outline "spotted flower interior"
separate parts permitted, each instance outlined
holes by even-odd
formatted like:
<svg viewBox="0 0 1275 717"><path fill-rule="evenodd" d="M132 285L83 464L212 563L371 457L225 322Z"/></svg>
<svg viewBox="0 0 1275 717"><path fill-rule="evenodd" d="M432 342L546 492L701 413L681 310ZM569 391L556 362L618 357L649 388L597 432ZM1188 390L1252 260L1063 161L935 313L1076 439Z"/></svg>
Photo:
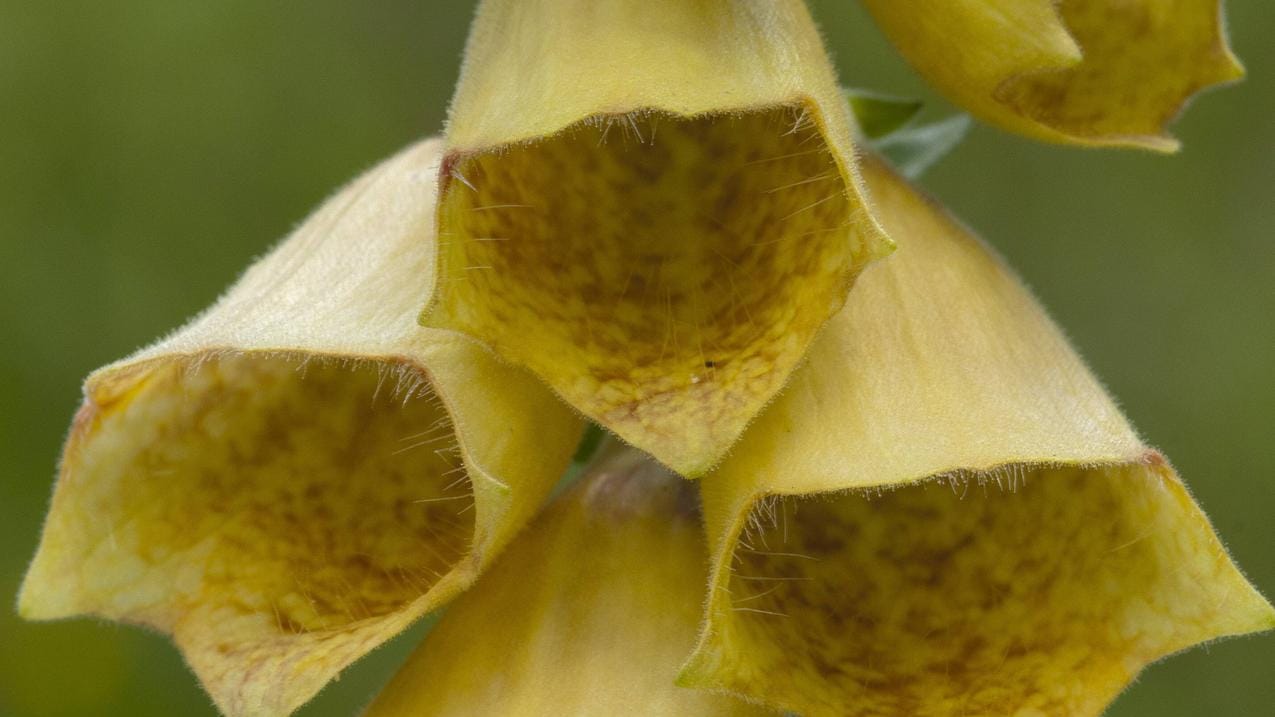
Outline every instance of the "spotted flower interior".
<svg viewBox="0 0 1275 717"><path fill-rule="evenodd" d="M960 139L968 117L921 124L916 103L841 89L813 19L801 0L481 0L443 136L412 144L341 189L202 314L160 342L90 375L67 441L45 529L18 601L28 619L92 615L146 626L170 636L220 712L233 717L290 715L360 658L430 613L437 619L413 655L368 707L367 715L575 714L872 716L1097 715L1150 663L1202 642L1275 628L1275 610L1241 574L1168 459L1145 443L1036 300L998 256L910 181ZM1176 149L1164 126L1195 91L1239 77L1216 2L1000 0L864 4L917 72L977 117L1025 136L1068 144Z"/></svg>

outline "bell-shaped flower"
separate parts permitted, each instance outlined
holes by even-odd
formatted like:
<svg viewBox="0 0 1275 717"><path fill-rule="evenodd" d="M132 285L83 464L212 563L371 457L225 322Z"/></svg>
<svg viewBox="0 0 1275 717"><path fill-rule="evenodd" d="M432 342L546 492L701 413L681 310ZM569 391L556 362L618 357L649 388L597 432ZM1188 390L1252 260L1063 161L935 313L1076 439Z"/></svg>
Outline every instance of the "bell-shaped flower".
<svg viewBox="0 0 1275 717"><path fill-rule="evenodd" d="M367 712L368 717L489 714L807 715L1096 715L1147 663L1201 641L1275 627L1275 612L1241 576L1171 468L1141 442L1047 317L1001 262L957 223L873 159L865 172L887 228L913 238L906 248L864 274L852 303L835 318L786 392L748 431L722 467L694 483L680 479L638 452L612 445L449 610Z"/></svg>
<svg viewBox="0 0 1275 717"><path fill-rule="evenodd" d="M364 717L394 717L496 715L618 715L724 717L760 717L774 712L730 696L675 686L677 672L694 644L701 615L708 560L695 484L672 474L637 451L612 447L519 538L473 589L457 599Z"/></svg>
<svg viewBox="0 0 1275 717"><path fill-rule="evenodd" d="M344 667L464 589L534 514L570 460L582 423L529 373L503 364L465 337L420 328L415 321L432 273L436 180L442 143L434 139L415 145L371 171L332 198L282 244L253 267L216 305L172 337L91 375L67 444L42 542L21 590L20 611L35 620L87 614L150 626L170 635L225 715L286 714L304 702Z"/></svg>
<svg viewBox="0 0 1275 717"><path fill-rule="evenodd" d="M1096 715L1146 664L1200 642L1275 627L1275 611L1243 578L1171 467L1141 440L1041 309L1002 263L948 215L875 160L863 166L883 225L908 243L862 276L847 307L828 326L781 398L761 416L718 470L700 481L714 567L705 628L679 683L735 693L770 706L806 715Z"/></svg>
<svg viewBox="0 0 1275 717"><path fill-rule="evenodd" d="M1227 44L1220 0L934 0L926 2L900 2L896 0L864 0L866 6L903 56L940 91L982 119L1012 131L1049 141L1099 146L1137 146L1159 151L1175 151L1179 144L1164 128L1194 94L1210 86L1239 79L1244 71Z"/></svg>
<svg viewBox="0 0 1275 717"><path fill-rule="evenodd" d="M424 324L472 334L509 362L529 368L578 410L681 473L697 476L716 463L764 404L782 387L818 330L840 308L858 271L892 246L870 214L854 165L851 118L814 24L799 0L484 0L478 10L449 117L438 213L438 286L421 316Z"/></svg>
<svg viewBox="0 0 1275 717"><path fill-rule="evenodd" d="M91 375L68 441L44 534L18 600L23 615L41 620L87 613L168 632L224 714L287 715L347 666L427 612L456 600L371 714L552 714L1095 715L1149 662L1202 641L1275 627L1275 611L1241 576L1170 465L1144 443L1015 276L966 230L877 159L853 147L854 123L804 3L790 0L484 0L479 8L445 137L408 148L341 191L205 313L168 339ZM1219 31L1216 5L1092 0L868 4L920 69L986 119L1046 139L1170 148L1161 125L1193 90L1238 72ZM533 522L580 442L584 413L637 448L611 443L583 480ZM960 118L890 144L915 172L964 130ZM909 120L913 108L863 128L872 137Z"/></svg>

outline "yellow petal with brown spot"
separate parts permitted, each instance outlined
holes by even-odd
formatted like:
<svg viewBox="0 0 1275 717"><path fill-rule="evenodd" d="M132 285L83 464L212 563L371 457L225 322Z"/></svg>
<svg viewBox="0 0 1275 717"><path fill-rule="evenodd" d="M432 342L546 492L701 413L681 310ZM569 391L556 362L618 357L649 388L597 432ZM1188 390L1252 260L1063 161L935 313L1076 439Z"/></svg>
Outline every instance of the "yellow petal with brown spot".
<svg viewBox="0 0 1275 717"><path fill-rule="evenodd" d="M421 321L474 335L511 363L529 367L574 407L681 473L696 476L718 461L761 407L779 390L821 326L841 306L859 269L892 246L869 213L854 161L849 112L812 20L798 0L487 0L480 5L450 115L438 221L441 242L437 287Z"/></svg>
<svg viewBox="0 0 1275 717"><path fill-rule="evenodd" d="M1220 0L946 0L912 3L889 0L863 0L882 28L909 62L937 88L981 118L1003 128L1047 141L1096 146L1131 146L1172 153L1180 145L1165 129L1193 95L1207 87L1241 78L1243 71L1227 44Z"/></svg>
<svg viewBox="0 0 1275 717"><path fill-rule="evenodd" d="M864 274L848 307L832 321L783 396L750 428L729 460L700 482L715 565L705 631L681 679L684 685L728 690L802 715L1097 715L1144 665L1202 641L1275 627L1275 611L1240 574L1172 469L1140 440L1052 323L1006 267L955 221L872 158L863 165L886 229L909 240L897 254Z"/></svg>
<svg viewBox="0 0 1275 717"><path fill-rule="evenodd" d="M170 634L220 709L228 715L283 715L303 703L347 665L468 586L540 505L568 461L580 434L581 422L531 375L500 363L467 338L419 328L414 319L423 297L420 277L432 270L435 181L442 143L434 139L409 148L344 189L240 280L213 308L171 338L90 376L69 440L40 548L23 585L19 610L34 620L91 614L149 626Z"/></svg>
<svg viewBox="0 0 1275 717"><path fill-rule="evenodd" d="M631 448L603 456L570 492L562 496L470 591L456 601L367 713L366 717L469 715L651 715L742 716L774 713L729 696L674 686L677 670L692 647L699 622L708 560L693 484L674 476Z"/></svg>

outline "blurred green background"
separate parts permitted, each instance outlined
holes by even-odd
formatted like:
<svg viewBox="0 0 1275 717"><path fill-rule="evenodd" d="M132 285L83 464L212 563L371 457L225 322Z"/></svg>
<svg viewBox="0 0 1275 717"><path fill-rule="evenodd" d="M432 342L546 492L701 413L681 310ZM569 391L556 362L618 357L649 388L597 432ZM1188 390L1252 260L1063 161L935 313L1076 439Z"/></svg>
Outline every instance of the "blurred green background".
<svg viewBox="0 0 1275 717"><path fill-rule="evenodd" d="M37 539L62 436L79 399L79 381L88 371L153 340L214 299L238 272L341 183L415 137L439 131L472 8L470 2L311 2L130 0L123 2L0 0L0 456L0 593L10 606ZM1176 128L1186 147L1178 157L1040 146L981 127L923 182L1008 256L1057 317L1148 438L1172 457L1242 566L1268 596L1275 590L1275 225L1275 107L1274 3L1231 2L1231 40L1249 68L1248 82L1201 97ZM197 715L213 710L164 638L90 620L25 625L7 608L0 611L0 715ZM1275 636L1226 641L1152 667L1111 710L1113 716L1266 714L1275 702ZM897 58L854 2L825 0L814 5L847 84L931 99L935 115L946 111ZM363 704L421 634L419 628L352 669L303 713L346 716Z"/></svg>

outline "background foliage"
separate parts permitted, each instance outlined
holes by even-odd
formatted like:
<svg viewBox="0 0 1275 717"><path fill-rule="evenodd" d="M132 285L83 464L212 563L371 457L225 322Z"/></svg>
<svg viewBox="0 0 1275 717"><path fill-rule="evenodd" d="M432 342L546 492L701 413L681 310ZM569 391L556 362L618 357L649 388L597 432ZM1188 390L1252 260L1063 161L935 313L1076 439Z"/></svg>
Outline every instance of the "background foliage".
<svg viewBox="0 0 1275 717"><path fill-rule="evenodd" d="M11 602L36 540L62 436L79 398L79 381L89 370L146 344L207 304L249 263L341 183L413 138L440 130L472 6L463 0L351 2L234 0L93 2L0 0L0 465L0 594ZM1151 442L1170 454L1248 574L1267 595L1275 595L1275 443L1271 434L1275 410L1275 143L1270 130L1275 111L1274 3L1231 1L1231 38L1250 71L1247 83L1203 97L1176 127L1186 147L1178 157L1040 146L982 127L926 177L925 185L1009 257L1058 318ZM211 715L213 710L166 641L134 629L83 621L33 626L0 609L0 715ZM1256 713L1275 703L1275 637L1221 643L1156 665L1114 707L1114 717ZM931 100L931 116L944 112L850 0L822 0L815 7L847 84ZM348 715L363 703L414 644L419 629L360 664L304 711L307 715Z"/></svg>

